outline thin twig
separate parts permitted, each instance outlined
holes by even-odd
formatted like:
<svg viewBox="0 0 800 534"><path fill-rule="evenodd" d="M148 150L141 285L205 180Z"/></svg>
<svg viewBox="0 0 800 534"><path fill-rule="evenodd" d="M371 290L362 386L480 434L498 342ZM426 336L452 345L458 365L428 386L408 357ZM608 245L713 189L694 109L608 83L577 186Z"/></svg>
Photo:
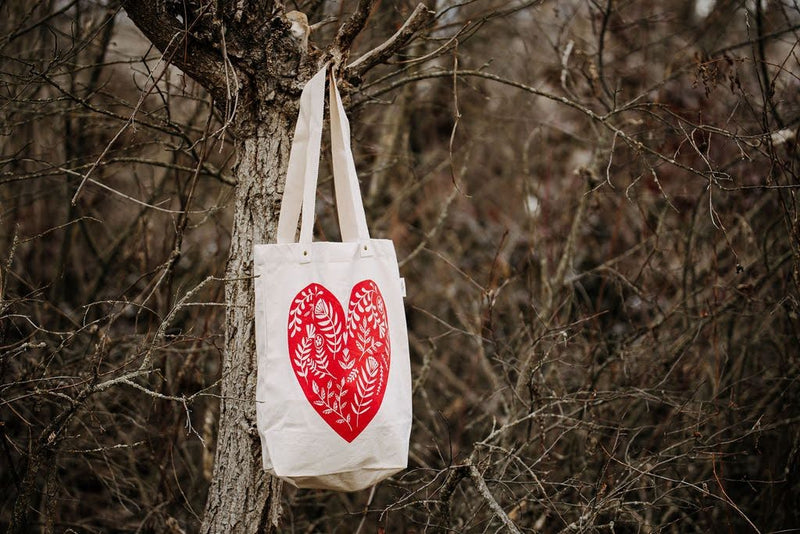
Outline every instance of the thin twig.
<svg viewBox="0 0 800 534"><path fill-rule="evenodd" d="M383 63L409 42L415 34L432 20L435 12L428 9L424 4L419 3L399 30L386 41L363 55L349 65L346 70L348 75L360 77L370 69L379 64Z"/></svg>
<svg viewBox="0 0 800 534"><path fill-rule="evenodd" d="M516 534L523 534L505 512L495 499L488 487L483 477L474 464L469 466L470 477L476 485L478 491L498 518L504 523L509 532Z"/></svg>

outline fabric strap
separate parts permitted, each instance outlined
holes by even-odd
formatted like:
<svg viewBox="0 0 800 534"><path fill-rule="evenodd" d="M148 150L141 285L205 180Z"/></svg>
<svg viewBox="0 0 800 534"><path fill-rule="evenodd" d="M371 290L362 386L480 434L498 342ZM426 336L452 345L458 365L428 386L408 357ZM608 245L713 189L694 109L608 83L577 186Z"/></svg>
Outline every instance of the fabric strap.
<svg viewBox="0 0 800 534"><path fill-rule="evenodd" d="M298 220L300 219L300 243L310 243L312 239L322 131L323 127L325 75L328 69L326 64L306 85L301 96L299 114L289 160L286 182L278 223L277 243L294 243ZM330 88L331 143L335 194L342 242L355 242L369 240L369 235L353 157L350 146L350 134L349 125L336 84L331 73Z"/></svg>

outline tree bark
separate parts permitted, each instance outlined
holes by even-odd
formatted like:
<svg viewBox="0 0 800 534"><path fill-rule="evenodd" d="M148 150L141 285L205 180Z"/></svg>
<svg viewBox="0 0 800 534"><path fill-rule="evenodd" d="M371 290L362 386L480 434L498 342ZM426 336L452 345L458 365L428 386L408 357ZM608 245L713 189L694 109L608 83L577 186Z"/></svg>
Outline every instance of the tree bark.
<svg viewBox="0 0 800 534"><path fill-rule="evenodd" d="M253 314L252 248L254 244L274 241L277 227L277 219L291 142L294 106L274 105L263 113L264 119L250 132L237 138L236 196L231 244L227 269L226 298L226 349L222 359L221 399L219 429L213 475L201 532L205 534L227 534L239 532L268 532L277 526L280 513L280 482L264 473L261 463L261 447L256 427L255 403L256 367Z"/></svg>
<svg viewBox="0 0 800 534"><path fill-rule="evenodd" d="M280 482L263 471L255 411L256 363L253 317L252 247L256 243L266 243L275 239L280 202L297 109L296 102L304 82L314 71L317 62L303 53L292 39L280 10L273 13L272 3L247 0L242 2L210 4L189 0L186 8L190 14L188 31L172 16L170 0L124 0L126 12L147 37L161 50L165 57L206 87L214 97L217 106L235 114L230 130L234 137L237 156L234 218L225 285L226 319L225 349L221 359L220 412L213 473L200 532L204 534L236 534L271 532L277 527L280 514Z"/></svg>

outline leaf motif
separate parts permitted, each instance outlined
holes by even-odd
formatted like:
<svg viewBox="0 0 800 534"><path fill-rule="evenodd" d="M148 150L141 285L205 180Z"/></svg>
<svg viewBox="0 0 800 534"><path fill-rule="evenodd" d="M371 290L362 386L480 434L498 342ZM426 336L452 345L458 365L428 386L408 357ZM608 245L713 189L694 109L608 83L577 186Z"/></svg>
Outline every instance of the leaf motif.
<svg viewBox="0 0 800 534"><path fill-rule="evenodd" d="M366 368L370 376L374 377L378 369L379 365L378 361L374 357L370 356L367 359Z"/></svg>
<svg viewBox="0 0 800 534"><path fill-rule="evenodd" d="M314 313L319 320L320 317L324 318L327 317L329 313L325 302L323 299L319 299L314 309Z"/></svg>

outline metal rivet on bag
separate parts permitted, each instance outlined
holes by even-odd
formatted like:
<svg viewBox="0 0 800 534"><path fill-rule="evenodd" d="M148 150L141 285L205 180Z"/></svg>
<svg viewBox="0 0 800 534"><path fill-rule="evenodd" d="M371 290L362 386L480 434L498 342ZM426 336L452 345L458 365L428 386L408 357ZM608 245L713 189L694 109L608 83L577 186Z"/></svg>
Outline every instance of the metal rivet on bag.
<svg viewBox="0 0 800 534"><path fill-rule="evenodd" d="M364 250L366 251L368 249L367 245L364 245Z"/></svg>
<svg viewBox="0 0 800 534"><path fill-rule="evenodd" d="M303 256L307 256L308 254L308 252L304 250L303 252Z"/></svg>

